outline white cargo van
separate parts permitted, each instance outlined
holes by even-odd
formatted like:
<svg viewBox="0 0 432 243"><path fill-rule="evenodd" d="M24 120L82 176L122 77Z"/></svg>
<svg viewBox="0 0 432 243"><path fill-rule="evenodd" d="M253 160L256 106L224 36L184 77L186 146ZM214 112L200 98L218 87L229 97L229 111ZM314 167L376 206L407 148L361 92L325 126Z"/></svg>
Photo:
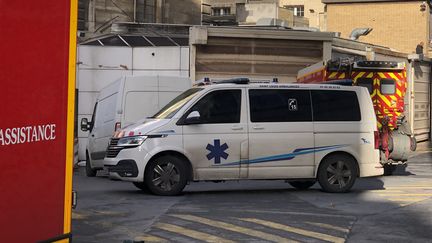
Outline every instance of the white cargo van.
<svg viewBox="0 0 432 243"><path fill-rule="evenodd" d="M168 102L181 93L191 87L191 82L189 78L181 77L157 76L137 76L133 77L123 77L107 86L101 90L96 102L90 123L85 117L81 121L81 130L85 131L89 131L88 142L86 148L86 172L87 176L95 176L97 171L103 168L103 161L109 141L115 131L153 114L167 104Z"/></svg>
<svg viewBox="0 0 432 243"><path fill-rule="evenodd" d="M302 189L308 188L318 181L324 190L330 192L346 192L352 187L357 177L379 176L383 174L383 168L379 160L379 153L377 141L377 124L372 103L367 89L363 87L350 87L333 85L281 84L249 84L247 79L234 79L215 84L191 88L176 98L152 117L146 120L124 129L111 139L104 165L112 177L133 182L137 187L161 195L172 195L180 193L188 181L210 181L250 179L279 179L288 180L292 186Z"/></svg>

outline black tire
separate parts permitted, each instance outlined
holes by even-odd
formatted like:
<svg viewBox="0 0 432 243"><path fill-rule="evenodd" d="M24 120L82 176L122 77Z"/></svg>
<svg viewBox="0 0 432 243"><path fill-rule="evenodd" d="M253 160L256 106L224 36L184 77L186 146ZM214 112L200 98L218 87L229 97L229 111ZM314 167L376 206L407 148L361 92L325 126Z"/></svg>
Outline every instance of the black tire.
<svg viewBox="0 0 432 243"><path fill-rule="evenodd" d="M352 157L345 155L334 155L328 157L323 161L321 163L318 172L318 181L322 188L325 192L336 193L348 192L353 186L358 175L358 171L356 163Z"/></svg>
<svg viewBox="0 0 432 243"><path fill-rule="evenodd" d="M144 182L133 182L133 185L138 188L145 192L148 192L146 193L150 192L149 188L147 186Z"/></svg>
<svg viewBox="0 0 432 243"><path fill-rule="evenodd" d="M90 163L90 159L88 153L86 153L86 176L89 177L95 177L97 173L97 170L96 169L92 169Z"/></svg>
<svg viewBox="0 0 432 243"><path fill-rule="evenodd" d="M316 181L289 181L288 183L295 188L299 190L305 190L309 188L314 185Z"/></svg>
<svg viewBox="0 0 432 243"><path fill-rule="evenodd" d="M180 194L184 188L187 182L187 171L186 162L179 158L174 156L166 155L167 156L162 156L155 159L150 162L146 169L145 174L144 180L146 185L151 192L157 195L167 196L171 196Z"/></svg>
<svg viewBox="0 0 432 243"><path fill-rule="evenodd" d="M382 167L384 167L384 175L387 176L393 175L393 174L395 171L397 167L397 165L387 164L386 164Z"/></svg>

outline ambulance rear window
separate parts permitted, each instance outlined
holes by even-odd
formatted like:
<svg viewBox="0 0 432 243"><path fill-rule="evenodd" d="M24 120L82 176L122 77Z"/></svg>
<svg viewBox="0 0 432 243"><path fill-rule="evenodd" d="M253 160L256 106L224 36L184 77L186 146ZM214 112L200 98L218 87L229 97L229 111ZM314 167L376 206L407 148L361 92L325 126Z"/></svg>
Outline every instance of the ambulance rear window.
<svg viewBox="0 0 432 243"><path fill-rule="evenodd" d="M358 79L357 80L357 85L362 87L366 87L371 95L373 91L373 80L370 78L360 78Z"/></svg>
<svg viewBox="0 0 432 243"><path fill-rule="evenodd" d="M391 79L381 79L381 93L385 95L390 95L395 94L395 89L396 91L395 84L395 80Z"/></svg>

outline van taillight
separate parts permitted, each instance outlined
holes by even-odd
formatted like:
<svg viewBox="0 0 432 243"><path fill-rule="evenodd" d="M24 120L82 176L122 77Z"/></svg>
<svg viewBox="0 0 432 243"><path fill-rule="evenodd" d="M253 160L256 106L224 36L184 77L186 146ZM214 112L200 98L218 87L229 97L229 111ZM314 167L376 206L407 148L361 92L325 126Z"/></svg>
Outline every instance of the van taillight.
<svg viewBox="0 0 432 243"><path fill-rule="evenodd" d="M380 136L379 131L374 131L374 143L375 149L379 149L380 143Z"/></svg>
<svg viewBox="0 0 432 243"><path fill-rule="evenodd" d="M121 123L120 122L116 122L118 123L115 123L115 130L113 131L118 131L121 127Z"/></svg>

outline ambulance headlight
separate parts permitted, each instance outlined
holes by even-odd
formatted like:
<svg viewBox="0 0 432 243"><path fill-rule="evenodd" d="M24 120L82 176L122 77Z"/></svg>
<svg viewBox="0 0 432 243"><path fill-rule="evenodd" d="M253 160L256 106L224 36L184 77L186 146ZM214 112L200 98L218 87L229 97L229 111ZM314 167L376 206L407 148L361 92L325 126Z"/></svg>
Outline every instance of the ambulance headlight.
<svg viewBox="0 0 432 243"><path fill-rule="evenodd" d="M117 145L117 146L130 147L135 147L140 145L146 140L147 136L130 136L128 137L124 137L119 139Z"/></svg>

